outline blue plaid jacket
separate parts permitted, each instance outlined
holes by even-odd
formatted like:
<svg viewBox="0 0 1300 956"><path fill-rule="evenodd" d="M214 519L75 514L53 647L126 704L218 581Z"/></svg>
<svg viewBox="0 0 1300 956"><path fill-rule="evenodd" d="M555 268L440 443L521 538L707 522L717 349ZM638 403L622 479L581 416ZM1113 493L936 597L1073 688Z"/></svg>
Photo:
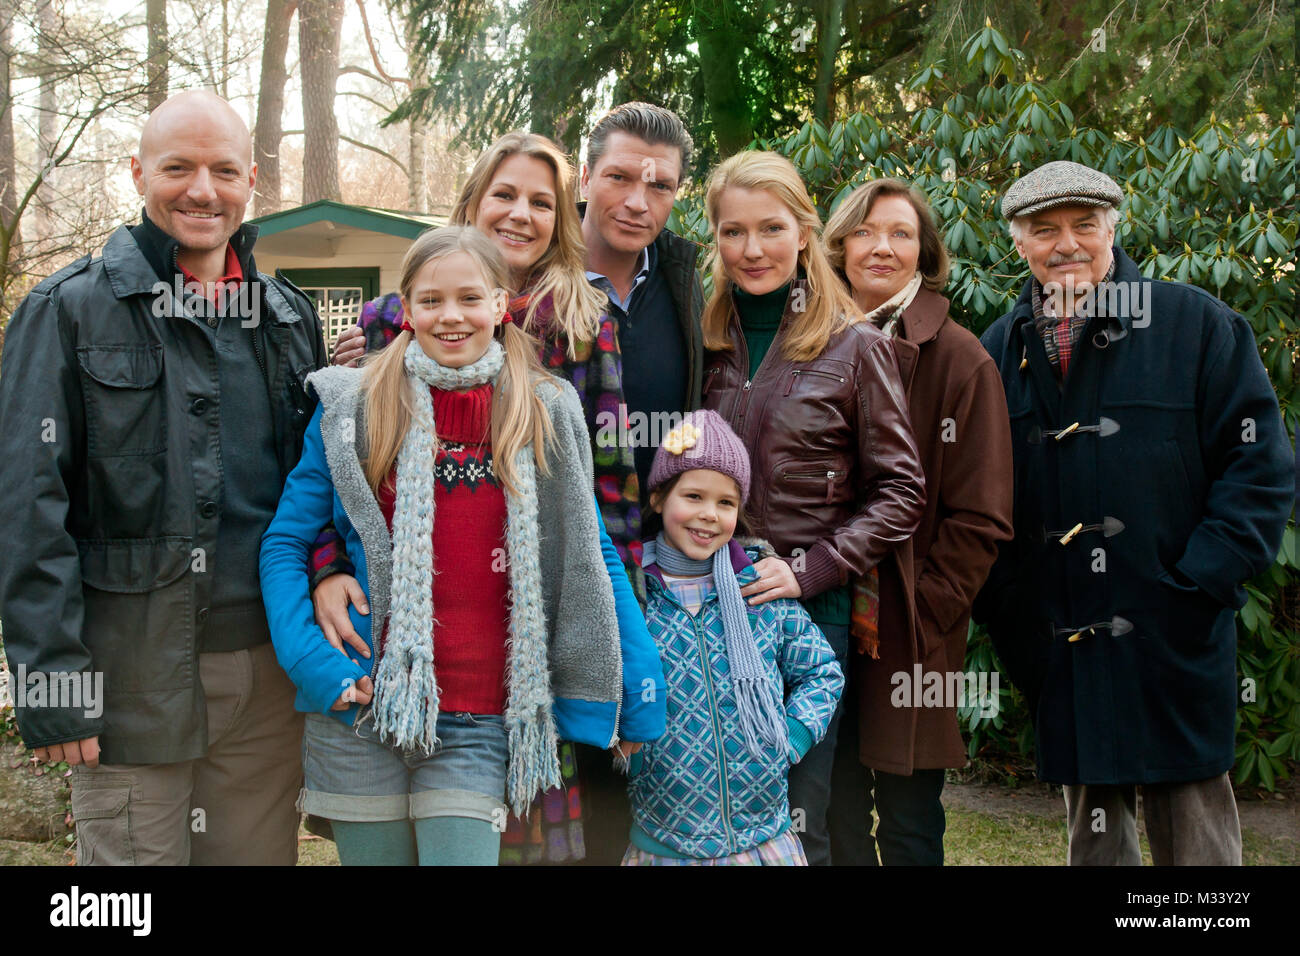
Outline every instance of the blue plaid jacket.
<svg viewBox="0 0 1300 956"><path fill-rule="evenodd" d="M730 675L721 611L716 593L711 593L696 615L691 615L666 587L655 564L645 568L648 594L647 623L661 655L668 687L668 720L666 734L633 755L629 768L629 793L633 811L632 844L647 852L664 856L711 858L743 852L778 836L791 826L787 784L788 769L824 736L843 689L843 673L823 635L798 601L783 599L748 608L750 624L769 677L783 686L790 747L786 754L770 749L759 762L744 747ZM751 556L734 541L728 545L741 587L756 579Z"/></svg>

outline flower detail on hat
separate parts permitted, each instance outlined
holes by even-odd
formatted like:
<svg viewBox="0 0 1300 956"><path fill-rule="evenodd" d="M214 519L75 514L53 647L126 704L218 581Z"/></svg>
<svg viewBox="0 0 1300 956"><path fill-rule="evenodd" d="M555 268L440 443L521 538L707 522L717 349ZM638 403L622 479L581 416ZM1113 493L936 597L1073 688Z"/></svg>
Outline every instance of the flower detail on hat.
<svg viewBox="0 0 1300 956"><path fill-rule="evenodd" d="M684 422L683 424L669 432L661 442L661 447L672 454L681 455L687 450L695 447L701 433L697 427L689 422Z"/></svg>

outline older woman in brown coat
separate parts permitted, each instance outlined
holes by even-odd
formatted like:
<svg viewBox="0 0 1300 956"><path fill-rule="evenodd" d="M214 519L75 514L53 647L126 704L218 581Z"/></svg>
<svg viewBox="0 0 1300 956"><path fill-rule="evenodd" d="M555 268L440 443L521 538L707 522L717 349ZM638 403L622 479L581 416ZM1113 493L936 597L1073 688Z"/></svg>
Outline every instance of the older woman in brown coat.
<svg viewBox="0 0 1300 956"><path fill-rule="evenodd" d="M871 653L856 654L844 706L859 708L857 740L847 720L839 740L831 809L832 858L836 864L875 864L870 815L873 801L879 822L875 838L884 865L941 865L945 816L940 800L945 768L964 766L966 759L952 690L975 683L962 679L971 606L995 559L998 543L1012 536L1012 452L1007 408L999 372L975 336L948 317L949 302L939 292L947 280L949 260L931 210L922 194L897 179L881 179L862 186L842 202L827 224L825 239L832 263L848 284L858 308L893 339L928 491L924 514L913 539L916 629L907 628L904 602L886 588L879 596L878 648L858 633L860 650L871 644Z"/></svg>

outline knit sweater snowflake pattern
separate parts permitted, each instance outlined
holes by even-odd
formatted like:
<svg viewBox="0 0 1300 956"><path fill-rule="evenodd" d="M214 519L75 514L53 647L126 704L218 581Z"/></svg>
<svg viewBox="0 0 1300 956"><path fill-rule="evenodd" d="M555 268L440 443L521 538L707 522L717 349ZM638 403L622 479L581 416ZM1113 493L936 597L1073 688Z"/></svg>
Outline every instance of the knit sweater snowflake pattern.
<svg viewBox="0 0 1300 956"><path fill-rule="evenodd" d="M462 392L431 388L438 445L435 467L433 554L434 659L442 711L498 715L504 713L507 697L505 675L509 614L509 579L505 539L506 499L493 469L490 423L493 387L486 384ZM376 496L391 533L394 515L395 465ZM386 625L379 650L382 657L387 634Z"/></svg>

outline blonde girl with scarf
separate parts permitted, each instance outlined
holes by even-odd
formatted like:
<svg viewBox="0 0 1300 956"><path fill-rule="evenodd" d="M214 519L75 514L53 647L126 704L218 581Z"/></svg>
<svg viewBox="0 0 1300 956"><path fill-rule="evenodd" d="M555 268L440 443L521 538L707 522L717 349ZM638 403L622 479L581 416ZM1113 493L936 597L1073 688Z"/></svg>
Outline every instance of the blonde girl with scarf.
<svg viewBox="0 0 1300 956"><path fill-rule="evenodd" d="M594 458L594 493L611 542L607 556L621 621L626 621L636 599L630 589L643 590L637 558L641 545L641 507L633 448L601 426L605 416L627 403L617 321L607 308L608 298L587 281L575 172L562 150L550 140L535 133L511 132L500 137L481 153L467 176L449 219L455 225L472 225L494 242L507 265L512 296L508 308L516 324L537 338L539 359L547 370L573 384L584 409ZM608 843L610 834L627 830L614 821L628 817L621 777L609 769L605 754L565 744L560 753L563 787L540 796L528 821L512 817L502 839L502 863L573 863L587 856L606 860L619 850ZM325 635L334 646L357 642L349 622L350 607L360 598L352 569L332 528L322 534L313 555L314 606ZM399 331L403 313L399 296L390 294L364 306L358 327L341 335L333 361L342 365L385 347ZM642 684L625 680L620 736L627 741L651 741L663 733L662 698L648 703ZM658 660L642 620L632 622L622 636L626 677ZM619 564L626 570L627 588L617 579Z"/></svg>
<svg viewBox="0 0 1300 956"><path fill-rule="evenodd" d="M402 270L403 328L392 343L362 369L326 368L308 377L321 402L307 430L302 460L288 480L276 516L263 539L261 570L265 603L278 658L298 689L296 707L307 713L301 809L331 820L342 863L495 864L508 808L522 813L536 794L560 783L556 744L563 738L606 748L616 746L622 682L618 618L600 543L588 432L573 388L540 368L535 341L507 319L507 268L493 242L469 227L446 227L423 234L408 251ZM351 617L370 654L330 647L315 623L309 591L308 554L322 526L332 521L342 538L372 613Z"/></svg>

